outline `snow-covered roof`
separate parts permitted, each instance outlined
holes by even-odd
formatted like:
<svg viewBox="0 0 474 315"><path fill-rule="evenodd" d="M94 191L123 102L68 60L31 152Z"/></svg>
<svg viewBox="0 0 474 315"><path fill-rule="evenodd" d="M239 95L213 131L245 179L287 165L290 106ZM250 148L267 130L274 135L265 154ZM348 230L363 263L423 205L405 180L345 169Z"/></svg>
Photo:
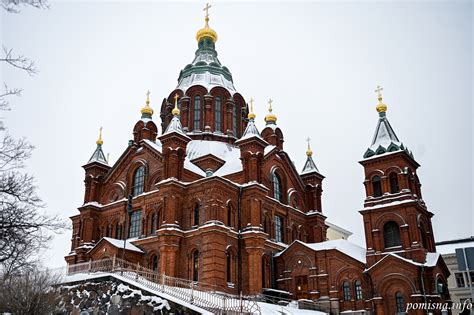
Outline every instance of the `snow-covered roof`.
<svg viewBox="0 0 474 315"><path fill-rule="evenodd" d="M98 144L93 154L89 160L87 164L94 163L92 162L97 162L108 166L108 163L106 158L104 154L102 149L102 145Z"/></svg>
<svg viewBox="0 0 474 315"><path fill-rule="evenodd" d="M193 160L210 154L224 161L225 161L224 165L217 170L213 175L222 176L239 172L243 170L240 158L240 151L239 147L231 144L219 141L193 140L188 143L186 152L186 156L184 164L185 168L199 175L206 176L205 172L196 165L191 162Z"/></svg>
<svg viewBox="0 0 474 315"><path fill-rule="evenodd" d="M124 245L124 241L122 240L112 238L108 237L103 237L102 240L104 240L108 242L115 247L123 249ZM143 251L139 248L132 244L130 240L126 240L125 243L125 249L127 250L143 253Z"/></svg>
<svg viewBox="0 0 474 315"><path fill-rule="evenodd" d="M257 128L255 124L253 119L250 119L248 124L242 136L238 141L254 137L261 138L260 133Z"/></svg>
<svg viewBox="0 0 474 315"><path fill-rule="evenodd" d="M432 267L436 266L438 260L441 255L440 253L436 253L428 252L426 255L426 259L425 263L420 263L410 259L404 257L396 253L387 253L386 256L381 259L367 270L369 270L373 268L386 258L390 256L397 258L410 264L416 266Z"/></svg>
<svg viewBox="0 0 474 315"><path fill-rule="evenodd" d="M175 132L183 135L186 137L188 137L183 130L182 125L179 118L175 115L167 127L163 135L169 134Z"/></svg>
<svg viewBox="0 0 474 315"><path fill-rule="evenodd" d="M302 175L314 172L320 173L317 167L312 158L312 156L308 156L302 171L301 174Z"/></svg>
<svg viewBox="0 0 474 315"><path fill-rule="evenodd" d="M201 85L205 87L209 92L213 87L220 86L224 87L232 93L232 94L236 92L236 90L231 81L225 78L225 76L221 74L217 74L209 72L205 72L201 73L193 73L181 79L178 84L177 89L180 89L185 92L189 87L196 85Z"/></svg>
<svg viewBox="0 0 474 315"><path fill-rule="evenodd" d="M333 240L316 243L306 243L298 240L293 243L299 243L315 251L336 250L365 264L366 262L366 252L365 248L363 248L347 240L340 239L338 240ZM289 247L281 252L278 253L274 256L279 256L289 248L292 246L290 245Z"/></svg>
<svg viewBox="0 0 474 315"><path fill-rule="evenodd" d="M375 131L371 145L366 151L363 157L367 158L371 157L375 155L380 155L389 152L401 151L405 151L413 158L412 154L403 144L396 135L387 118L386 113L382 112L384 113L379 113L379 119Z"/></svg>
<svg viewBox="0 0 474 315"><path fill-rule="evenodd" d="M148 139L144 139L144 141L154 149L159 152L161 153L162 151L162 145L160 140L158 139L156 139L156 142L154 142Z"/></svg>
<svg viewBox="0 0 474 315"><path fill-rule="evenodd" d="M437 252L441 253L442 255L451 254L455 254L455 250L461 248L467 248L474 247L474 241L469 241L471 242L458 242L446 244L438 245L436 245Z"/></svg>

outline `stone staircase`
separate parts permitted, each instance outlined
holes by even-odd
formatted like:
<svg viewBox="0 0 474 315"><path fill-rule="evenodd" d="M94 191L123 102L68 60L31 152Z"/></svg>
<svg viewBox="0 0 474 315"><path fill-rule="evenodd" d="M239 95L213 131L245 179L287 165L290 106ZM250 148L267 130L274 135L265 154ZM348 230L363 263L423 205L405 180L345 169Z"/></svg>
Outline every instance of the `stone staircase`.
<svg viewBox="0 0 474 315"><path fill-rule="evenodd" d="M152 292L158 295L168 295L180 301L184 304L188 304L208 311L214 314L261 314L260 308L256 301L253 297L245 296L238 296L219 291L215 285L212 285L169 276L155 272L142 266L115 257L71 265L68 266L66 272L66 278L76 275L89 275L106 273L125 281L129 281L132 285L136 283Z"/></svg>

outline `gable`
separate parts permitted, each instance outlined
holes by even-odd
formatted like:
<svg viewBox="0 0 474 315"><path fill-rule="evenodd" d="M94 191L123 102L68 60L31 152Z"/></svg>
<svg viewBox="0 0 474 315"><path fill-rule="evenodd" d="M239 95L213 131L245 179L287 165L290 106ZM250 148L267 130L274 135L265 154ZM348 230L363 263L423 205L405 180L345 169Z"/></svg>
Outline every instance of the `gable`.
<svg viewBox="0 0 474 315"><path fill-rule="evenodd" d="M276 150L276 147L272 146L267 146L270 147L264 158L264 163L263 168L269 171L265 174L269 176L270 172L273 167L278 166L283 169L284 169L287 180L292 185L289 185L301 192L303 192L305 187L303 182L295 166L291 160L286 152Z"/></svg>

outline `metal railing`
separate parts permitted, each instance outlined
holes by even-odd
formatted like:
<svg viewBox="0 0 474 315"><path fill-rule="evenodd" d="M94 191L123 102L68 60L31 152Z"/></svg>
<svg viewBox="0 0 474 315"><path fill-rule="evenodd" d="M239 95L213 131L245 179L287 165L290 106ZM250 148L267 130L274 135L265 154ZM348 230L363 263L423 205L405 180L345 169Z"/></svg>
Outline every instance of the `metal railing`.
<svg viewBox="0 0 474 315"><path fill-rule="evenodd" d="M244 314L262 314L255 298L250 296L240 296L222 292L222 288L215 285L178 278L165 275L144 267L138 264L134 264L113 256L115 257L105 259L75 264L67 266L67 275L72 275L80 273L88 273L103 272L119 274L123 278L136 282L149 289L167 294L178 299L217 314L229 313Z"/></svg>

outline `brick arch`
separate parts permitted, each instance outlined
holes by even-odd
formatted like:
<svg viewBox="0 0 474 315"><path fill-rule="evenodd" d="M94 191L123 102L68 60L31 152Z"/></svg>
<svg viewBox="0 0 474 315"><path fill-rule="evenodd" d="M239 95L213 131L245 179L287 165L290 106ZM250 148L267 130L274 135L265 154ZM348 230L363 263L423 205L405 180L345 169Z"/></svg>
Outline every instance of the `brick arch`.
<svg viewBox="0 0 474 315"><path fill-rule="evenodd" d="M199 218L198 223L202 221L202 216L203 212L202 209L204 204L202 200L199 197L195 196L196 197L191 198L187 204L190 206L189 213L189 226L190 228L195 225L194 222L195 208L197 204L199 207Z"/></svg>
<svg viewBox="0 0 474 315"><path fill-rule="evenodd" d="M216 86L211 89L208 94L209 94L215 97L218 96L222 97L223 105L225 102L225 100L231 98L232 96L229 91L225 88L220 86Z"/></svg>
<svg viewBox="0 0 474 315"><path fill-rule="evenodd" d="M353 266L347 265L346 265L337 270L336 272L337 276L335 280L335 284L339 287L345 280L349 281L351 283L355 281L356 280L360 280L364 285L365 283L365 279L363 274L360 269L357 268ZM349 277L350 274L354 274L357 276L355 277Z"/></svg>
<svg viewBox="0 0 474 315"><path fill-rule="evenodd" d="M427 249L430 251L434 250L432 243L435 243L434 242L433 238L432 240L431 225L428 219L423 215L418 213L417 218L417 226L420 234L421 240L422 245Z"/></svg>
<svg viewBox="0 0 474 315"><path fill-rule="evenodd" d="M399 273L389 273L384 275L380 281L378 285L378 290L381 295L388 291L392 291L396 292L398 288L399 289L404 289L404 293L409 295L416 292L416 287L414 282L406 275Z"/></svg>
<svg viewBox="0 0 474 315"><path fill-rule="evenodd" d="M399 226L399 227L405 224L407 224L405 220L400 214L392 212L387 212L380 216L377 220L374 225L375 228L381 230L379 231L383 231L383 227L386 222L392 221L396 222Z"/></svg>
<svg viewBox="0 0 474 315"><path fill-rule="evenodd" d="M143 159L139 158L132 161L129 166L126 173L127 183L130 183L126 186L128 187L127 191L130 195L132 192L131 190L133 186L133 177L135 173L135 172L139 167L144 166L145 170L144 187L145 187L149 186L147 184L149 169L147 161Z"/></svg>
<svg viewBox="0 0 474 315"><path fill-rule="evenodd" d="M390 167L386 169L384 173L386 174L390 174L392 172L396 172L398 174L402 174L403 172L403 171L400 167L396 166L390 166Z"/></svg>
<svg viewBox="0 0 474 315"><path fill-rule="evenodd" d="M309 268L313 268L314 266L313 259L311 259L306 255L302 253L303 254L296 254L291 257L285 264L286 270L290 270L295 271L298 267L301 271L302 270L307 268L309 273ZM301 261L301 264L297 262Z"/></svg>
<svg viewBox="0 0 474 315"><path fill-rule="evenodd" d="M385 175L385 173L381 170L379 169L371 171L368 175L367 173L366 180L371 181L374 176L376 176L376 175L381 177Z"/></svg>
<svg viewBox="0 0 474 315"><path fill-rule="evenodd" d="M248 112L248 107L243 96L239 93L234 93L233 97L232 98L237 109L237 135L233 135L239 139L241 135L245 129L247 125L247 122L241 118L245 117Z"/></svg>
<svg viewBox="0 0 474 315"><path fill-rule="evenodd" d="M190 131L194 131L194 101L196 97L200 97L200 119L199 126L198 130L204 131L205 125L204 119L205 117L205 100L204 96L208 94L208 90L204 86L200 85L194 85L186 90L186 96L190 97L190 102L188 112L188 126L187 126Z"/></svg>
<svg viewBox="0 0 474 315"><path fill-rule="evenodd" d="M147 182L147 183L146 187L148 191L155 187L153 186L160 180L162 176L162 172L160 170L158 171L157 171L152 174Z"/></svg>
<svg viewBox="0 0 474 315"><path fill-rule="evenodd" d="M281 188L282 198L281 202L285 204L288 199L287 183L287 179L285 170L281 167L277 165L273 165L270 169L268 180L270 184L271 189L270 187L269 193L270 191L272 198L274 195L273 181L272 177L275 172L279 177L281 181Z"/></svg>
<svg viewBox="0 0 474 315"><path fill-rule="evenodd" d="M395 296L396 292L401 292L404 298L404 302L405 304L410 301L410 296L416 292L416 287L412 280L411 280L406 276L402 274L396 273L389 273L383 277L379 283L378 288L378 293L382 296L384 308L387 314L392 314L396 313L396 309Z"/></svg>
<svg viewBox="0 0 474 315"><path fill-rule="evenodd" d="M296 201L297 207L297 209L302 210L304 206L303 201L304 201L301 194L295 189L294 188L290 188L288 191L288 204L293 207L293 203L295 196L297 199L297 203Z"/></svg>
<svg viewBox="0 0 474 315"><path fill-rule="evenodd" d="M380 231L381 235L380 241L383 246L383 249L387 247L385 243L384 234L384 226L389 222L394 222L397 224L399 232L400 242L400 246L406 246L406 244L404 244L404 239L402 231L401 226L406 224L405 220L404 219L400 214L392 212L390 212L383 214L376 222L374 226L374 227Z"/></svg>
<svg viewBox="0 0 474 315"><path fill-rule="evenodd" d="M236 208L233 203L231 199L228 199L225 204L226 206L225 220L227 225L230 227L236 227L237 225L236 218ZM229 220L228 216L229 206L230 208L230 222L228 222Z"/></svg>

